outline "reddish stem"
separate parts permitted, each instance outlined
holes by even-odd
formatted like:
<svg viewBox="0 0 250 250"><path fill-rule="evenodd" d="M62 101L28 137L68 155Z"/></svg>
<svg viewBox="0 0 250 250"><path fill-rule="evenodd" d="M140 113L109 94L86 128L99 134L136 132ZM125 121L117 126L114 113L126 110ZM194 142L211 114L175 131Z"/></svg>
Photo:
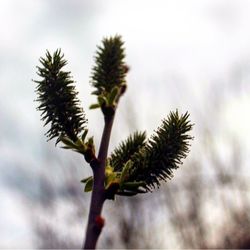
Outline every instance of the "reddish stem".
<svg viewBox="0 0 250 250"><path fill-rule="evenodd" d="M112 115L108 115L104 116L105 124L102 136L98 157L98 159L91 164L94 179L93 186L93 191L92 193L89 214L87 228L85 242L82 249L95 249L96 247L97 241L104 225L104 220L101 216L103 206L105 199L105 189L104 185L105 177L105 165L107 157L108 149L110 138L113 123L114 119L114 112ZM99 222L102 221L102 223Z"/></svg>

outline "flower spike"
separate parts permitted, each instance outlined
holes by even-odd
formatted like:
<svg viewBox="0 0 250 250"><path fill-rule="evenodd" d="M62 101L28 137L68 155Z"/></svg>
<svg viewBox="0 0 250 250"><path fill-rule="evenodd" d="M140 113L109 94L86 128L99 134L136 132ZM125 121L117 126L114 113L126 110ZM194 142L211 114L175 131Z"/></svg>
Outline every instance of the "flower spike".
<svg viewBox="0 0 250 250"><path fill-rule="evenodd" d="M146 184L146 190L150 192L152 188L160 186L160 181L170 179L173 177L173 170L177 169L182 163L182 159L186 158L189 151L190 141L193 138L188 134L193 126L188 119L190 114L186 113L180 117L178 111L175 112L171 112L167 118L163 120L162 125L158 129L155 134L151 137L143 148L139 152L134 154L131 158L132 163L129 173L131 174L127 181L137 181L135 182L144 181Z"/></svg>
<svg viewBox="0 0 250 250"><path fill-rule="evenodd" d="M123 95L126 89L126 82L125 78L130 68L124 63L125 56L125 52L123 46L123 41L119 35L112 37L103 39L102 46L98 46L95 58L95 66L93 67L91 81L92 85L97 89L91 93L97 96L97 103L91 105L89 109L101 108L104 114L108 115L113 113L121 95Z"/></svg>
<svg viewBox="0 0 250 250"><path fill-rule="evenodd" d="M66 136L74 142L77 141L78 134L84 131L87 120L85 118L85 114L83 110L79 105L80 101L76 98L78 93L75 88L70 72L63 71L62 69L67 63L60 49L57 49L52 56L47 50L45 58L40 58L41 67L37 67L38 71L37 73L42 79L39 81L33 81L38 84L35 92L38 94L38 98L36 99L40 104L37 109L42 112L42 118L45 122L45 127L49 122L51 126L46 134L49 139L50 140L56 137L58 138L56 143L59 142L61 137Z"/></svg>
<svg viewBox="0 0 250 250"><path fill-rule="evenodd" d="M94 94L98 95L104 92L108 92L110 93L112 89L116 86L120 86L126 84L125 78L127 71L127 67L124 61L125 55L123 44L124 44L120 36L116 36L112 37L103 39L102 44L104 46L98 46L98 49L96 53L95 61L96 65L93 67L92 82L93 86L97 89Z"/></svg>

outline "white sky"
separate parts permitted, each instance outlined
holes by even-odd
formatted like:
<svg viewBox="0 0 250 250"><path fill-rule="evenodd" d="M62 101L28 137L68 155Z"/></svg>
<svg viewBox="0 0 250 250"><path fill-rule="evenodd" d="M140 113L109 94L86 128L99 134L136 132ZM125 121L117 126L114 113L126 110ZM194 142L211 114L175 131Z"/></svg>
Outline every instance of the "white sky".
<svg viewBox="0 0 250 250"><path fill-rule="evenodd" d="M34 155L39 159L43 158L39 150L47 145L43 136L44 131L33 101L35 99L34 86L30 79L36 78L35 69L39 57L44 55L46 49L52 51L58 47L62 48L69 62L68 66L77 82L81 98L89 119L91 130L96 136L96 143L101 132L96 124L100 122L100 114L96 111L88 111L87 107L94 101L94 97L88 97L91 90L89 83L90 70L93 64L93 56L96 46L104 36L121 34L125 41L128 64L132 67L128 77L129 88L127 94L121 102L120 112L117 116L113 137L115 143L126 137L129 129L121 124L130 117L125 104L130 101L137 118L137 129L146 129L152 132L169 111L178 108L182 112L189 110L196 127L194 132L196 137L194 148L199 147L199 135L203 125L216 127L215 135L223 138L230 132L234 134L249 153L249 125L250 119L248 114L250 109L249 89L250 55L250 1L230 0L177 1L157 0L87 0L83 1L77 0L0 0L0 85L1 89L0 110L1 119L0 168L4 172L4 162L12 164L16 155L13 153L18 151L18 158L28 162L28 155ZM17 219L24 214L16 212L16 199L12 201L1 190L0 220L12 226L14 232L27 227L23 221ZM33 245L22 234L13 234L11 239L1 232L5 229L0 225L1 244L5 247L14 247L10 243L20 242L21 246L28 247ZM214 107L213 97L219 93L222 97L223 101L216 117L210 115L209 107ZM227 88L234 85L235 95L227 94ZM238 83L239 78L232 82L234 73L242 78ZM212 90L217 89L216 94Z"/></svg>

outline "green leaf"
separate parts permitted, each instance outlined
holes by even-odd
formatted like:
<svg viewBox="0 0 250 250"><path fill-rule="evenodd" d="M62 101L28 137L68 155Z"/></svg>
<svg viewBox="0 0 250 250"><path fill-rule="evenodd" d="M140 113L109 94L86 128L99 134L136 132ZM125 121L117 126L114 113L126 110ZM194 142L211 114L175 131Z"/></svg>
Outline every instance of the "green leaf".
<svg viewBox="0 0 250 250"><path fill-rule="evenodd" d="M79 182L84 183L85 183L91 179L93 179L93 176L89 176L91 177L88 177L84 179L83 179Z"/></svg>
<svg viewBox="0 0 250 250"><path fill-rule="evenodd" d="M86 143L86 145L91 146L91 147L94 146L94 137L92 136L90 137L89 137Z"/></svg>
<svg viewBox="0 0 250 250"><path fill-rule="evenodd" d="M104 96L98 96L98 102L100 106L105 105L107 105L108 101L106 97Z"/></svg>
<svg viewBox="0 0 250 250"><path fill-rule="evenodd" d="M94 104L90 105L89 109L95 109L100 108L100 104Z"/></svg>
<svg viewBox="0 0 250 250"><path fill-rule="evenodd" d="M134 196L138 194L138 192L132 191L119 191L118 190L117 195L124 196Z"/></svg>
<svg viewBox="0 0 250 250"><path fill-rule="evenodd" d="M129 175L129 171L131 168L132 164L133 164L131 160L129 160L129 162L128 160L122 170L120 180L121 185L123 185L124 181L126 181L126 179L127 179Z"/></svg>
<svg viewBox="0 0 250 250"><path fill-rule="evenodd" d="M83 133L81 138L83 143L84 143L86 137L88 132L88 129L85 129Z"/></svg>
<svg viewBox="0 0 250 250"><path fill-rule="evenodd" d="M123 183L123 184L122 188L124 189L133 190L135 191L136 190L140 187L144 187L146 186L146 182L142 181L138 181L140 182L127 182Z"/></svg>
<svg viewBox="0 0 250 250"><path fill-rule="evenodd" d="M84 191L87 192L88 192L92 191L93 185L93 178L89 179L88 179L85 185Z"/></svg>
<svg viewBox="0 0 250 250"><path fill-rule="evenodd" d="M76 148L77 146L72 140L65 136L61 136L60 138L60 142L61 141L70 148Z"/></svg>
<svg viewBox="0 0 250 250"><path fill-rule="evenodd" d="M108 105L112 105L110 106L114 105L115 100L117 97L119 90L119 89L116 85L112 90L110 94L108 96Z"/></svg>
<svg viewBox="0 0 250 250"><path fill-rule="evenodd" d="M103 93L98 89L99 90L96 90L90 93L93 95L99 95Z"/></svg>
<svg viewBox="0 0 250 250"><path fill-rule="evenodd" d="M108 165L105 168L105 188L108 188L112 182L116 179L117 176L115 172L114 172L112 167Z"/></svg>

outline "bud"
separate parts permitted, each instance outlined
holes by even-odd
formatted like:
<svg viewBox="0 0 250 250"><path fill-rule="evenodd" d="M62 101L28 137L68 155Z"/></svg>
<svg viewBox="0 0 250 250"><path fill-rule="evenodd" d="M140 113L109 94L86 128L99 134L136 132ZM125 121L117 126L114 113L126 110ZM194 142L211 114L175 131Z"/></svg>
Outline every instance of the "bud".
<svg viewBox="0 0 250 250"><path fill-rule="evenodd" d="M105 223L105 219L99 215L95 217L95 225L99 231L100 230L103 228L103 227Z"/></svg>

